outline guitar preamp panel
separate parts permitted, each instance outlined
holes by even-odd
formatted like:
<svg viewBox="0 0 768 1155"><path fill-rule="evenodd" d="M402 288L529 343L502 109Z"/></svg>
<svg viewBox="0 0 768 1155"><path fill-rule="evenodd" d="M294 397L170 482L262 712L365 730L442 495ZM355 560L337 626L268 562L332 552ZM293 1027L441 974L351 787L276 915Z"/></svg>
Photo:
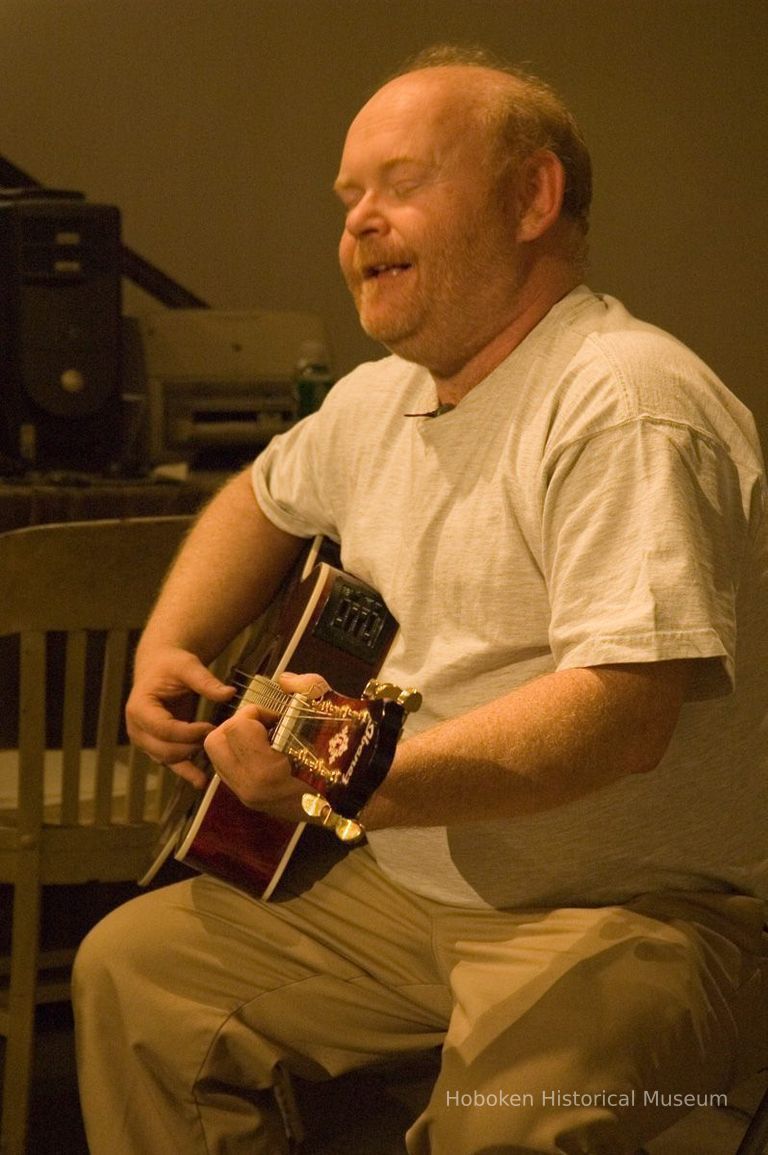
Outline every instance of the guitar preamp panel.
<svg viewBox="0 0 768 1155"><path fill-rule="evenodd" d="M326 605L315 627L315 635L343 652L378 665L389 647L397 627L394 619L380 596L359 583L346 580L343 576L337 576L334 582Z"/></svg>

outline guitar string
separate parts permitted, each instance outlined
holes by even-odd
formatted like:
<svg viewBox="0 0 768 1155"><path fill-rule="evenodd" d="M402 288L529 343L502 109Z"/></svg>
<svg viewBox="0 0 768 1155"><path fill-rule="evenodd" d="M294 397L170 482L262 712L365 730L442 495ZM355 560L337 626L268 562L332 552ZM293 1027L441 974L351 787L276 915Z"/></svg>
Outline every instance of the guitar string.
<svg viewBox="0 0 768 1155"><path fill-rule="evenodd" d="M261 675L248 676L244 671L234 670L233 685L241 690L241 700L231 708L235 712L242 704L253 704L278 714L285 713L294 697L287 693L265 676ZM360 719L354 719L341 713L337 716L309 705L297 711L295 717L299 720L308 720L318 718L339 724L343 722L358 722ZM255 681L259 684L257 690L252 690Z"/></svg>
<svg viewBox="0 0 768 1155"><path fill-rule="evenodd" d="M290 701L290 696L271 680L261 675L250 677L243 671L235 670L234 684L242 690L243 696L250 695L248 699L252 703L263 706L277 713L281 713L287 708Z"/></svg>
<svg viewBox="0 0 768 1155"><path fill-rule="evenodd" d="M291 703L292 697L265 677L259 675L251 677L242 671L234 671L233 684L242 691L240 701L226 707L232 715L244 704L255 704L266 709L272 708L272 703L282 702L282 708L275 707L273 712L280 714L284 712ZM358 720L326 713L308 706L295 711L294 721L319 720L327 724L332 723L339 727L343 724L356 724ZM317 757L310 743L292 730L291 737L295 751L311 755L322 766L321 760ZM253 698L246 698L247 694L257 680L262 691L261 696L254 691ZM304 767L312 771L313 767ZM290 756L291 751L284 751ZM255 700L260 697L261 701Z"/></svg>
<svg viewBox="0 0 768 1155"><path fill-rule="evenodd" d="M311 744L293 730L290 735L292 748L282 751L289 757L297 753L304 753L313 757L318 764L322 766L322 761L315 752ZM324 722L330 722L339 725L343 722L349 723L349 719L333 717L320 712L307 710L298 712L295 716L297 721L320 719ZM240 703L228 708L233 715L245 703ZM304 768L313 771L313 766L305 766Z"/></svg>
<svg viewBox="0 0 768 1155"><path fill-rule="evenodd" d="M233 684L242 690L244 696L248 694L248 701L279 713L287 709L293 699L293 695L289 694L269 679L261 675L249 676L244 672L236 669Z"/></svg>
<svg viewBox="0 0 768 1155"><path fill-rule="evenodd" d="M308 707L297 710L294 715L295 719L299 721L307 721L316 720L337 725L347 724L360 725L360 720L340 714L336 715ZM254 704L269 711L270 707L265 701L258 701L254 698L247 698L243 695L237 703L224 705L230 714L234 714L241 706ZM285 711L290 701L290 696L285 694L285 704L282 710L272 711L279 714Z"/></svg>

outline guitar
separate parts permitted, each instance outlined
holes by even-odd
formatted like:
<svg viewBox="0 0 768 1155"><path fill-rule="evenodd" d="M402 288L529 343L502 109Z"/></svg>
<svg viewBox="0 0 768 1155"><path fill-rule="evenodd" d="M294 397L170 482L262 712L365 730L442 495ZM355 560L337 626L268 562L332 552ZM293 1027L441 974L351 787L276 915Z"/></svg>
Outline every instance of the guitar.
<svg viewBox="0 0 768 1155"><path fill-rule="evenodd" d="M376 591L328 561L328 546L316 538L295 583L289 583L266 629L237 665L230 679L239 690L233 709L256 703L276 718L269 728L271 745L290 757L293 774L311 789L301 798L307 821L292 823L246 807L214 771L205 792L190 806L190 785L180 779L164 820L160 852L139 884L148 884L171 853L178 861L219 877L263 899L270 898L298 846L308 824L326 826L342 843L353 844L365 834L355 817L387 773L407 714L420 707L420 694L374 680L397 633L397 623ZM288 668L294 673L318 672L334 688L317 697L286 693L275 680Z"/></svg>

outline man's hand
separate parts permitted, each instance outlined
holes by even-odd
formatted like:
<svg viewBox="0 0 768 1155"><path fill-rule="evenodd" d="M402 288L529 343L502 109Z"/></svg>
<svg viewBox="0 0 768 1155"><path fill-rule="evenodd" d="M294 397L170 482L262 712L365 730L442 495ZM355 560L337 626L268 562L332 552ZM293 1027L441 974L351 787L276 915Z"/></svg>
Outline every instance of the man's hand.
<svg viewBox="0 0 768 1155"><path fill-rule="evenodd" d="M292 775L290 759L270 746L269 730L276 717L260 707L251 704L242 706L205 738L204 747L213 767L244 805L292 821L299 821L305 817L300 806L300 796L308 790L307 786ZM304 693L310 698L319 697L330 688L318 674L297 675L285 674L279 678L280 687L287 693Z"/></svg>
<svg viewBox="0 0 768 1155"><path fill-rule="evenodd" d="M171 766L175 772L201 789L208 780L205 772L192 761L202 748L205 737L213 728L211 723L193 721L197 697L201 696L215 703L225 703L233 697L235 690L213 676L195 655L183 649L168 647L142 663L126 706L127 729L130 739L157 761Z"/></svg>

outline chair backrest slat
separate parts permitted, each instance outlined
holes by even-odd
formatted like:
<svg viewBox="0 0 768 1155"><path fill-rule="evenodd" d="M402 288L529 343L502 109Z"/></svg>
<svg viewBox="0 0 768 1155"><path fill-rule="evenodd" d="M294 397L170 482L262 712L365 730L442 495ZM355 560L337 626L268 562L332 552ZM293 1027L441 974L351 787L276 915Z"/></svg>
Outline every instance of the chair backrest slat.
<svg viewBox="0 0 768 1155"><path fill-rule="evenodd" d="M31 631L21 636L20 653L19 735L20 753L18 764L18 826L20 834L29 834L39 826L43 815L43 791L45 771L46 725L46 635L39 631Z"/></svg>
<svg viewBox="0 0 768 1155"><path fill-rule="evenodd" d="M147 818L151 818L155 820L159 817L156 812L151 814L147 813L146 805L147 801L147 780L152 765L147 755L132 746L129 753L126 789L126 806L125 810L126 822L135 823Z"/></svg>
<svg viewBox="0 0 768 1155"><path fill-rule="evenodd" d="M128 653L128 630L118 629L107 632L104 656L96 744L97 751L94 820L96 824L106 824L111 821L114 790L115 768Z"/></svg>
<svg viewBox="0 0 768 1155"><path fill-rule="evenodd" d="M61 823L72 826L78 822L80 810L81 770L81 752L84 728L87 646L87 631L74 629L66 638L62 731L62 762Z"/></svg>

